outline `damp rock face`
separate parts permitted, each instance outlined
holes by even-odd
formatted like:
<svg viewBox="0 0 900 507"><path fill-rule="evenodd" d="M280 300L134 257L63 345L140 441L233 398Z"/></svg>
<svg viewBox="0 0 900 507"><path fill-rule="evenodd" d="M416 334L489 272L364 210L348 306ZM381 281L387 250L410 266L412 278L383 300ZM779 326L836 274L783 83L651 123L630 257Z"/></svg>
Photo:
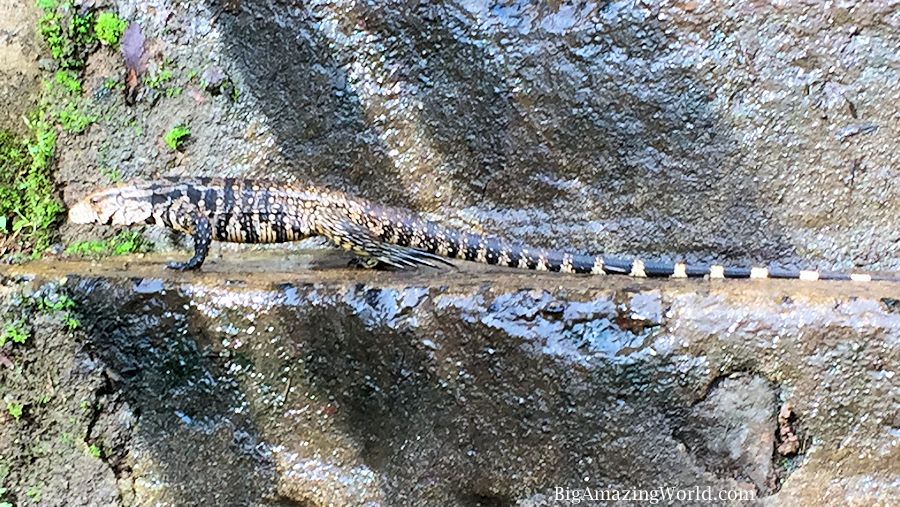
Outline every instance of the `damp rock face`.
<svg viewBox="0 0 900 507"><path fill-rule="evenodd" d="M133 108L125 105L122 94L104 89L106 79L124 76L121 55L104 48L89 58L83 96L99 121L85 134L61 138L60 177L69 200L106 178L86 168L115 167L124 178L151 178L162 174L251 176L310 181L344 189L378 201L428 212L451 223L484 229L543 246L651 257L788 264L835 269L899 270L900 150L896 150L900 31L896 8L888 2L847 3L683 2L362 2L358 1L276 2L257 0L190 2L113 2L122 16L140 23L147 42L148 80L169 71L173 77L153 88L144 85ZM160 139L170 128L187 124L192 136L180 151L171 151Z"/></svg>
<svg viewBox="0 0 900 507"><path fill-rule="evenodd" d="M0 451L8 468L6 483L18 498L50 468L69 482L42 484L45 504L58 506L71 496L86 504L123 505L173 503L189 498L198 503L288 505L558 505L558 495L599 495L601 490L663 489L668 494L741 495L768 503L872 505L897 496L897 371L900 366L900 294L893 284L738 282L655 283L609 277L585 278L482 270L457 273L373 273L338 269L331 253L301 271L273 256L256 259L257 264L213 259L199 275L165 272L158 257L101 263L57 262L7 268L2 296L3 319L36 297L58 302L60 293L75 302L64 314L39 311L29 343L1 349L10 366L0 369L4 401L24 405L24 418L0 417ZM73 332L64 327L67 315L81 321ZM90 444L103 451L93 457Z"/></svg>

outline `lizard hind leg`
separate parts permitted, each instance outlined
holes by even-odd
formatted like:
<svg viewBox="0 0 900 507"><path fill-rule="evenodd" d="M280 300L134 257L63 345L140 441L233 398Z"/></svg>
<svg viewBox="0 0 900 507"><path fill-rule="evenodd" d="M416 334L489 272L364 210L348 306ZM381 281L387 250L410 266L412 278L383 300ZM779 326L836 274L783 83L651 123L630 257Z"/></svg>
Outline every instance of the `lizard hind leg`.
<svg viewBox="0 0 900 507"><path fill-rule="evenodd" d="M356 253L359 257L359 261L355 265L367 268L404 270L424 266L435 268L440 264L448 266L454 266L447 259L423 250L386 243L380 240L372 233L361 225L345 220L341 220L322 232L324 236L328 237L332 242L345 249Z"/></svg>

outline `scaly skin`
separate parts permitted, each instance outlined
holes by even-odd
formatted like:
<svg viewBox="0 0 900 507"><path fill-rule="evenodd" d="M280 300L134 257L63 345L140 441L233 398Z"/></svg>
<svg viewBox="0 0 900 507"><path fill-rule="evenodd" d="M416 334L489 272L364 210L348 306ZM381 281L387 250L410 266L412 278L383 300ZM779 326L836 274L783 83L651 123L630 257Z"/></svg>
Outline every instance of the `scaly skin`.
<svg viewBox="0 0 900 507"><path fill-rule="evenodd" d="M681 263L659 264L569 253L530 247L496 237L455 230L424 219L411 211L383 206L342 193L313 186L299 186L271 181L227 178L168 178L155 181L125 185L95 192L72 207L68 216L72 222L126 225L142 223L157 224L191 235L194 241L194 255L185 263L169 263L170 268L182 270L198 269L204 262L211 240L244 243L278 243L320 236L357 255L365 267L387 266L399 269L412 268L421 265L435 267L437 263L449 264L444 258L465 260L524 269L558 272L664 277L839 279L865 281L873 279L868 275L823 274L813 271L789 271L760 268L725 268L721 266L688 266Z"/></svg>

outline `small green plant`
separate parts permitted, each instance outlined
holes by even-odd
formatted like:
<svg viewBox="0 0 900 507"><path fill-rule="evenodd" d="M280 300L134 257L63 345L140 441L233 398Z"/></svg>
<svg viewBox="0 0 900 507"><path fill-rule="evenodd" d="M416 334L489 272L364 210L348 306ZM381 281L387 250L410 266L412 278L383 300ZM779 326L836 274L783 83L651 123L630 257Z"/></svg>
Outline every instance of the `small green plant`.
<svg viewBox="0 0 900 507"><path fill-rule="evenodd" d="M143 252L149 250L149 245L140 233L133 231L122 231L113 239L112 250L112 255L125 255L133 253Z"/></svg>
<svg viewBox="0 0 900 507"><path fill-rule="evenodd" d="M7 410L9 414L13 418L18 421L22 417L24 405L20 403L14 402L7 402Z"/></svg>
<svg viewBox="0 0 900 507"><path fill-rule="evenodd" d="M64 109L56 113L56 116L63 129L69 133L78 134L84 131L88 126L96 121L96 116L84 114L79 110L74 102L69 102Z"/></svg>
<svg viewBox="0 0 900 507"><path fill-rule="evenodd" d="M109 246L107 241L99 240L86 240L74 243L68 246L64 251L65 255L82 256L93 256L97 257L107 254Z"/></svg>
<svg viewBox="0 0 900 507"><path fill-rule="evenodd" d="M79 403L79 408L84 412L88 411L90 408L90 402L86 400L81 400Z"/></svg>
<svg viewBox="0 0 900 507"><path fill-rule="evenodd" d="M63 88L71 94L80 94L82 90L82 85L78 74L70 70L59 70L54 75L54 80L55 84Z"/></svg>
<svg viewBox="0 0 900 507"><path fill-rule="evenodd" d="M2 497L7 493L7 489L3 487L0 487L0 507L14 507L12 503L4 501L2 501Z"/></svg>
<svg viewBox="0 0 900 507"><path fill-rule="evenodd" d="M114 47L118 46L122 36L127 26L127 22L111 12L102 12L97 17L95 22L94 29L97 38L102 44Z"/></svg>
<svg viewBox="0 0 900 507"><path fill-rule="evenodd" d="M63 324L68 330L73 331L80 328L81 324L80 320L70 314L67 314L64 319Z"/></svg>
<svg viewBox="0 0 900 507"><path fill-rule="evenodd" d="M144 84L149 88L156 90L162 89L166 83L173 78L173 71L163 68L162 68L157 72L149 75L144 78Z"/></svg>
<svg viewBox="0 0 900 507"><path fill-rule="evenodd" d="M179 150L182 146L184 140L190 136L190 132L189 128L183 125L179 125L174 127L165 134L163 138L166 145L173 151Z"/></svg>
<svg viewBox="0 0 900 507"><path fill-rule="evenodd" d="M114 167L102 166L100 169L100 174L109 181L113 183L117 183L121 182L122 178L118 168Z"/></svg>
<svg viewBox="0 0 900 507"><path fill-rule="evenodd" d="M81 15L71 1L39 0L37 4L43 13L38 23L38 30L46 42L54 59L65 69L79 69L83 67L85 57L88 47L94 40L91 12Z"/></svg>
<svg viewBox="0 0 900 507"><path fill-rule="evenodd" d="M45 296L40 299L38 306L39 311L46 312L55 312L72 309L76 306L74 301L68 296L64 294L59 294L54 298L52 298Z"/></svg>
<svg viewBox="0 0 900 507"><path fill-rule="evenodd" d="M23 320L18 320L6 326L0 336L0 348L8 342L19 344L24 344L29 338L30 334Z"/></svg>
<svg viewBox="0 0 900 507"><path fill-rule="evenodd" d="M26 496L28 496L32 501L37 503L40 502L41 494L41 490L39 486L33 485L28 488L26 492Z"/></svg>
<svg viewBox="0 0 900 507"><path fill-rule="evenodd" d="M88 448L88 454L93 457L99 460L102 456L102 450L99 446L95 444L91 444Z"/></svg>
<svg viewBox="0 0 900 507"><path fill-rule="evenodd" d="M104 89L109 90L116 90L124 88L124 86L121 80L114 77L110 77L105 79L102 85Z"/></svg>

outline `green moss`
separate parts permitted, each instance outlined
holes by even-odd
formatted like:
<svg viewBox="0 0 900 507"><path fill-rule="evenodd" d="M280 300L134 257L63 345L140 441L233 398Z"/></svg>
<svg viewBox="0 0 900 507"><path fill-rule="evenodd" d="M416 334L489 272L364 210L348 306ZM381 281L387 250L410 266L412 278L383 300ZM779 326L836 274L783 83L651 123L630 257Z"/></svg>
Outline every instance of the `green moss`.
<svg viewBox="0 0 900 507"><path fill-rule="evenodd" d="M61 87L70 94L76 95L81 93L82 89L82 85L78 74L70 70L58 70L54 76L54 81L57 86Z"/></svg>
<svg viewBox="0 0 900 507"><path fill-rule="evenodd" d="M164 135L163 139L165 143L172 151L176 151L182 147L184 141L190 136L190 132L189 128L183 125L177 125L170 130Z"/></svg>
<svg viewBox="0 0 900 507"><path fill-rule="evenodd" d="M30 248L33 256L39 255L51 244L51 227L58 217L63 208L54 196L53 183L50 172L57 137L48 123L42 119L28 121L32 134L30 139L23 141L0 131L0 235L7 250L26 250Z"/></svg>
<svg viewBox="0 0 900 507"><path fill-rule="evenodd" d="M83 67L85 56L91 44L95 42L92 13L81 14L76 6L70 1L40 0L36 3L43 13L38 23L38 30L50 49L51 54L63 69L79 69Z"/></svg>
<svg viewBox="0 0 900 507"><path fill-rule="evenodd" d="M99 170L101 175L112 183L119 183L122 179L120 171L115 167L101 166Z"/></svg>
<svg viewBox="0 0 900 507"><path fill-rule="evenodd" d="M86 114L79 109L74 102L68 102L65 108L55 113L55 116L59 122L60 126L67 132L74 134L80 134L90 125L96 121L97 117L93 115Z"/></svg>
<svg viewBox="0 0 900 507"><path fill-rule="evenodd" d="M168 81L172 80L174 76L173 71L163 68L158 71L148 75L143 80L145 85L150 88L156 90L162 89Z"/></svg>
<svg viewBox="0 0 900 507"><path fill-rule="evenodd" d="M126 28L127 22L111 12L102 12L97 17L94 26L94 30L97 38L102 44L117 47Z"/></svg>
<svg viewBox="0 0 900 507"><path fill-rule="evenodd" d="M149 245L138 232L131 231L122 231L115 237L109 240L92 240L82 241L69 245L64 252L67 255L89 257L97 257L123 255L149 251Z"/></svg>
<svg viewBox="0 0 900 507"><path fill-rule="evenodd" d="M41 498L41 490L39 486L33 485L28 488L26 492L26 496L28 496L34 503L39 503Z"/></svg>

